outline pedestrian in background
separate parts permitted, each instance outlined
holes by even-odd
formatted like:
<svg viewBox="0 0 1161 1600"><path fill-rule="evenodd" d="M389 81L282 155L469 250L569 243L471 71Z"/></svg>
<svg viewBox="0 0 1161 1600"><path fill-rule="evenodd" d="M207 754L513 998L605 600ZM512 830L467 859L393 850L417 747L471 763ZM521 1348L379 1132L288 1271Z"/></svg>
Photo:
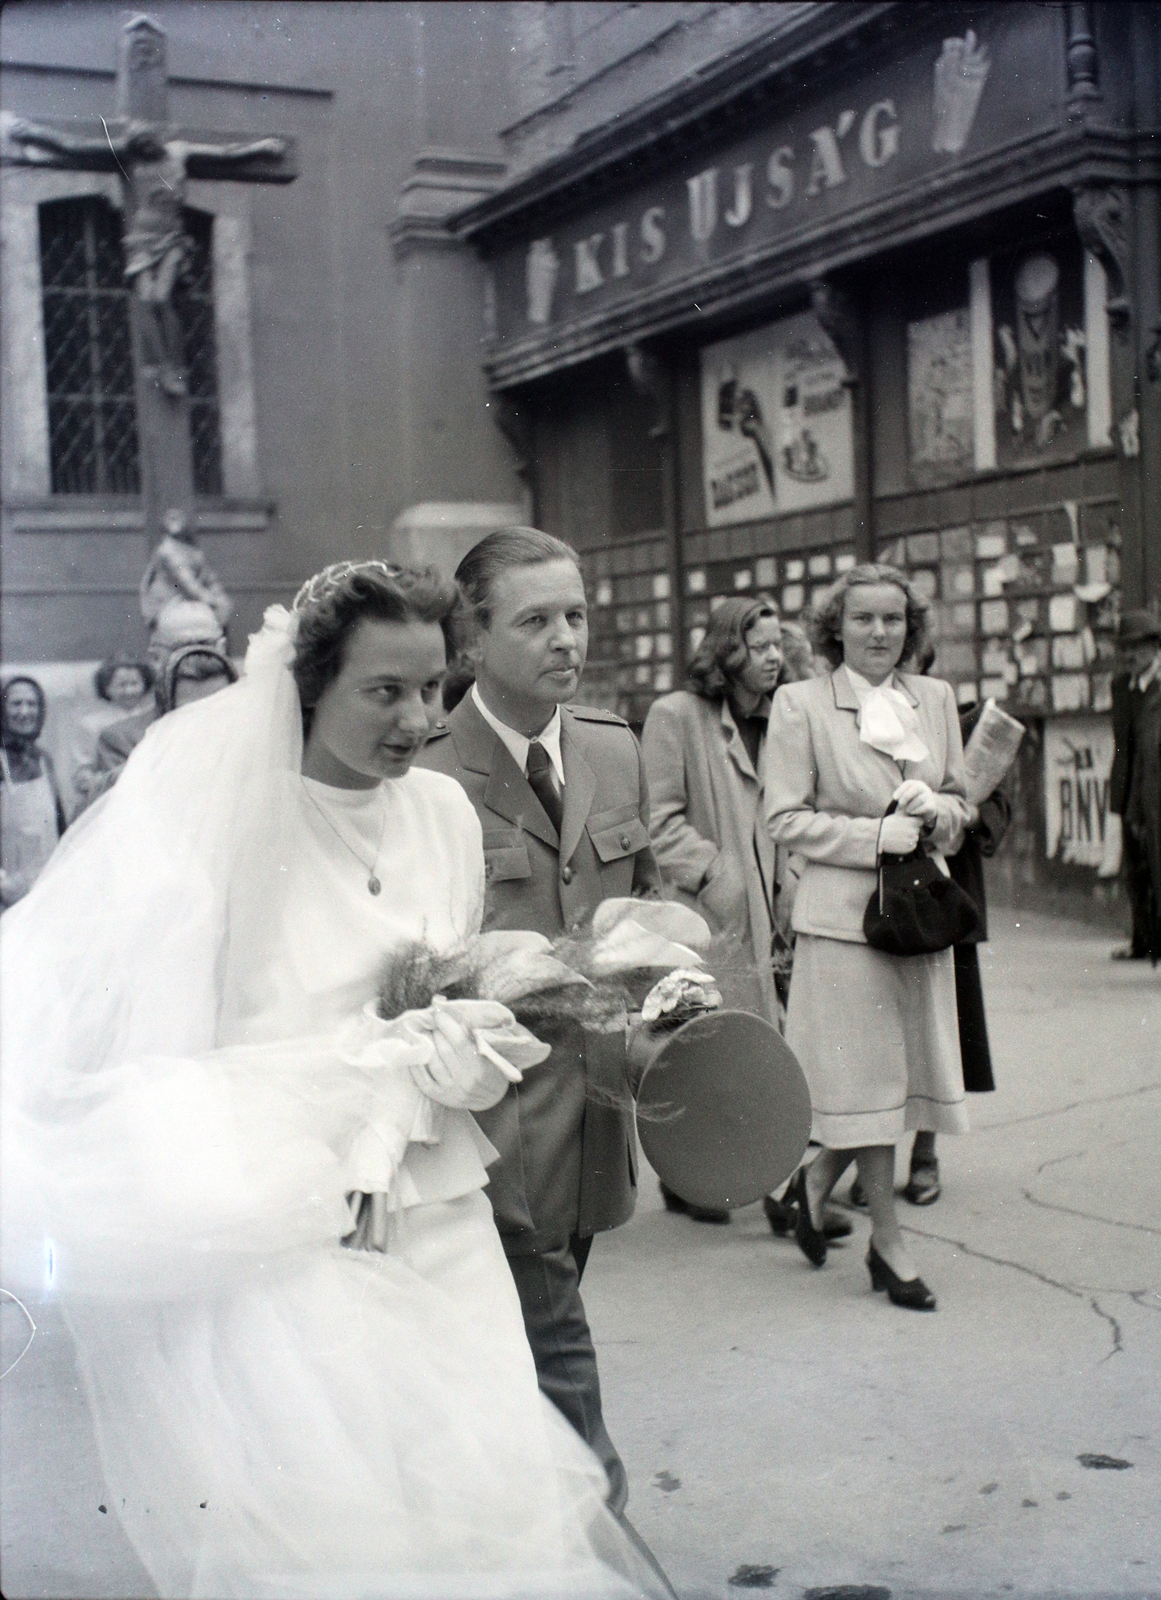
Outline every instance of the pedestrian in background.
<svg viewBox="0 0 1161 1600"><path fill-rule="evenodd" d="M1113 959L1151 959L1155 964L1161 956L1161 780L1158 768L1157 740L1161 709L1161 622L1146 610L1130 610L1121 615L1117 641L1123 667L1112 682L1112 716L1115 746L1110 782L1109 811L1122 817L1122 876L1131 907L1132 931L1130 943L1112 951Z"/></svg>
<svg viewBox="0 0 1161 1600"><path fill-rule="evenodd" d="M641 736L650 797L650 835L657 864L676 897L705 916L712 927L736 940L746 978L734 981L726 1001L758 1012L779 1027L780 1019L771 961L777 892L775 848L760 821L760 769L771 698L783 668L780 619L773 600L762 596L723 599L711 613L708 628L688 667L689 688L660 697L650 707ZM729 1223L729 1210L692 1206L661 1184L665 1205L701 1221Z"/></svg>
<svg viewBox="0 0 1161 1600"><path fill-rule="evenodd" d="M173 711L225 688L237 681L238 673L228 656L200 645L194 645L175 651L167 664L164 680L165 690L162 714Z"/></svg>
<svg viewBox="0 0 1161 1600"><path fill-rule="evenodd" d="M899 672L900 663L913 661L926 640L926 606L905 576L889 565L857 565L834 585L816 620L815 645L831 664L831 674L783 687L775 694L765 752L764 815L773 840L800 852L806 862L792 917L797 937L786 1034L806 1073L814 1110L813 1135L824 1148L794 1179L797 1243L816 1267L827 1260L822 1206L853 1158L868 1199L873 1231L867 1261L873 1287L908 1309L934 1310L935 1303L903 1241L894 1206L895 1145L909 1127L956 1133L967 1129L956 1022L952 951L902 958L869 947L862 929L880 852L907 855L920 841L937 857L954 841L967 819L962 745L953 692L947 683Z"/></svg>
<svg viewBox="0 0 1161 1600"><path fill-rule="evenodd" d="M73 786L83 808L89 797L96 777L96 755L98 738L105 728L133 713L141 707L154 683L154 672L148 662L129 653L117 653L101 663L94 676L94 689L100 704L80 718L74 734L73 749Z"/></svg>
<svg viewBox="0 0 1161 1600"><path fill-rule="evenodd" d="M0 692L0 905L7 909L28 893L66 828L66 819L51 757L38 743L47 712L46 696L40 683L28 676L16 676L6 682Z"/></svg>
<svg viewBox="0 0 1161 1600"><path fill-rule="evenodd" d="M98 735L93 777L87 781L86 806L114 785L129 756L153 723L171 707L165 676L167 667L175 653L191 646L199 646L225 658L226 638L212 609L200 600L173 600L158 615L146 653L146 664L153 677L153 693L131 713L107 725Z"/></svg>

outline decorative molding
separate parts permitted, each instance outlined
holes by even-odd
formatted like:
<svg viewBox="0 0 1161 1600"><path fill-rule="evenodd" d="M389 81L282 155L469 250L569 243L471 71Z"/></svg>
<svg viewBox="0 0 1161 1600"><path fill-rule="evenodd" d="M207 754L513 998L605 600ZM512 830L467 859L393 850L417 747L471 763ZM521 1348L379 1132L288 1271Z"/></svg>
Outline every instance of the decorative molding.
<svg viewBox="0 0 1161 1600"><path fill-rule="evenodd" d="M648 433L652 439L666 438L671 430L670 388L665 370L656 355L633 342L625 347L626 368L634 389L652 403L655 409L655 419Z"/></svg>
<svg viewBox="0 0 1161 1600"><path fill-rule="evenodd" d="M1127 191L1120 186L1084 185L1074 187L1074 217L1083 245L1100 260L1108 279L1107 310L1111 326L1123 338L1131 319L1131 308L1127 292L1129 273L1129 204Z"/></svg>
<svg viewBox="0 0 1161 1600"><path fill-rule="evenodd" d="M1085 0L1070 0L1067 6L1067 40L1066 59L1070 116L1084 116L1087 106L1102 98L1099 86L1099 63L1093 27L1091 5Z"/></svg>
<svg viewBox="0 0 1161 1600"><path fill-rule="evenodd" d="M146 510L138 497L123 497L120 504L110 504L111 497L58 496L45 499L5 502L3 509L5 531L15 534L127 534L141 537L147 530ZM196 531L204 534L267 533L277 512L275 502L263 499L243 500L226 499L212 504L201 502L196 511ZM62 591L72 592L71 586L63 585Z"/></svg>
<svg viewBox="0 0 1161 1600"><path fill-rule="evenodd" d="M445 149L428 149L415 158L413 172L402 185L397 215L387 228L396 258L401 260L417 250L462 248L462 242L448 225L450 218L494 192L499 186L507 169L504 160Z"/></svg>
<svg viewBox="0 0 1161 1600"><path fill-rule="evenodd" d="M862 331L861 322L849 295L826 279L815 279L809 285L812 309L823 329L833 342L847 369L847 385L852 387L861 381L861 359Z"/></svg>

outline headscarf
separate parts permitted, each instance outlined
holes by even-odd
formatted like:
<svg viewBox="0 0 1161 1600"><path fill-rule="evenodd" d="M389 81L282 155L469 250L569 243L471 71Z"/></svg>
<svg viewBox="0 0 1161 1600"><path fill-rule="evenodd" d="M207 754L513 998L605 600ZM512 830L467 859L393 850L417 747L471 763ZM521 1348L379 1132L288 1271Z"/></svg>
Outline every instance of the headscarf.
<svg viewBox="0 0 1161 1600"><path fill-rule="evenodd" d="M47 702L42 686L33 677L18 675L7 680L0 691L0 737L4 758L0 763L0 783L10 778L15 783L23 783L39 778L45 770L46 757L37 744L47 715ZM31 733L18 732L9 723L8 699L10 691L19 684L31 687L37 698L39 710L35 727Z"/></svg>

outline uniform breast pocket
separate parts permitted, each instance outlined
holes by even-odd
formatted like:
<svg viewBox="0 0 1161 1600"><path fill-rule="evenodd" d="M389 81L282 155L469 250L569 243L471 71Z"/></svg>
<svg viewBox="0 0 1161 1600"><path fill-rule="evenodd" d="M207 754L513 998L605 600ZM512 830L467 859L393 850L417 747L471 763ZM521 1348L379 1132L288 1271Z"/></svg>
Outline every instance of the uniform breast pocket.
<svg viewBox="0 0 1161 1600"><path fill-rule="evenodd" d="M614 810L592 814L588 820L587 829L595 851L602 864L607 865L633 855L649 846L649 836L635 805L627 805Z"/></svg>
<svg viewBox="0 0 1161 1600"><path fill-rule="evenodd" d="M526 843L508 843L493 847L485 840L484 850L485 862L485 879L488 884L531 878L532 870Z"/></svg>

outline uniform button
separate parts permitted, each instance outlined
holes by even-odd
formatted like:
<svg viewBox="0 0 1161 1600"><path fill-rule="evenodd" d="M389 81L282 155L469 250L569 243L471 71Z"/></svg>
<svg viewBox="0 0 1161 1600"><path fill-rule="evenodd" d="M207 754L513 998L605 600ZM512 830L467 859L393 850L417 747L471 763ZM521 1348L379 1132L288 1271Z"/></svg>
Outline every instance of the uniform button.
<svg viewBox="0 0 1161 1600"><path fill-rule="evenodd" d="M620 847L624 850L629 850L631 842L629 835L623 834L620 838Z"/></svg>
<svg viewBox="0 0 1161 1600"><path fill-rule="evenodd" d="M573 874L573 869L567 865L562 868L561 875L562 882L567 885L572 882Z"/></svg>

